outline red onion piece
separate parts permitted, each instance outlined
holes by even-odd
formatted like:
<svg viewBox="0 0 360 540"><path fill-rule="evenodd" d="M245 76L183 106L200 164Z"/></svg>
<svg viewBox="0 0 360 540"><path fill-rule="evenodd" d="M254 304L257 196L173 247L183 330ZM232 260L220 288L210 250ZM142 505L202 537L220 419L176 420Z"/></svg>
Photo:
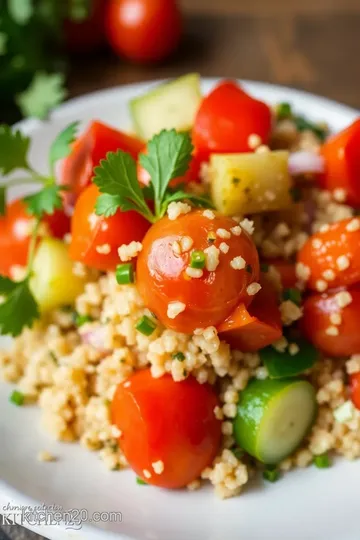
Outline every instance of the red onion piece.
<svg viewBox="0 0 360 540"><path fill-rule="evenodd" d="M106 327L102 326L91 327L86 324L78 329L79 333L82 339L83 343L90 345L99 351L105 353L109 351L109 350L105 348L106 333L107 331Z"/></svg>
<svg viewBox="0 0 360 540"><path fill-rule="evenodd" d="M324 158L320 155L313 152L305 151L299 151L290 154L288 163L289 173L294 176L308 173L319 174L323 173L325 169L325 162Z"/></svg>

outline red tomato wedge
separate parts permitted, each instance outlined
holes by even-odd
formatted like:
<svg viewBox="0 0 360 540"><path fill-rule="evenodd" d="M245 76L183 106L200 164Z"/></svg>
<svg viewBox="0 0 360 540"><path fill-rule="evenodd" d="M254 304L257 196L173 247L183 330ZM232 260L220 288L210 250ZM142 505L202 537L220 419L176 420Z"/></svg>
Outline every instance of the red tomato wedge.
<svg viewBox="0 0 360 540"><path fill-rule="evenodd" d="M360 409L360 372L350 375L350 380L351 398L354 404L357 409Z"/></svg>
<svg viewBox="0 0 360 540"><path fill-rule="evenodd" d="M324 143L321 149L321 153L325 160L325 173L319 177L320 184L323 188L333 192L337 189L343 189L346 194L346 201L351 205L356 207L360 205L360 118L359 118L347 128L331 137Z"/></svg>
<svg viewBox="0 0 360 540"><path fill-rule="evenodd" d="M328 293L312 295L305 300L303 307L304 313L300 322L304 335L319 349L324 353L332 357L338 357L347 356L360 353L360 338L359 325L360 303L360 285L358 284L348 288L351 298L351 303L343 308L340 308L337 301L337 295L339 291ZM333 324L332 319L336 321L335 316L340 317L340 324Z"/></svg>
<svg viewBox="0 0 360 540"><path fill-rule="evenodd" d="M234 348L246 352L254 352L272 343L280 338L282 334L282 326L281 319L276 292L273 287L266 279L262 278L261 282L262 288L255 296L251 305L247 308L241 303L235 310L218 328L219 336Z"/></svg>
<svg viewBox="0 0 360 540"><path fill-rule="evenodd" d="M118 386L113 399L111 409L112 421L120 430L122 434L119 439L119 444L129 464L136 474L150 484L166 488L181 488L197 478L205 467L209 466L216 455L219 448L221 437L221 422L215 418L214 409L219 403L215 390L207 383L201 384L191 376L180 382L175 382L169 374L157 379L152 377L149 368L137 372ZM157 475L152 465L157 463L162 471Z"/></svg>
<svg viewBox="0 0 360 540"><path fill-rule="evenodd" d="M197 150L205 154L218 153L229 153L254 151L249 142L249 135L257 135L260 139L262 144L267 144L270 136L272 121L271 109L263 102L253 98L244 91L239 85L232 81L223 81L207 96L203 100L196 117L193 130L193 141Z"/></svg>
<svg viewBox="0 0 360 540"><path fill-rule="evenodd" d="M99 121L93 121L86 130L75 142L71 153L63 162L60 179L60 184L69 186L70 190L64 196L66 203L71 207L85 187L89 185L93 176L93 170L106 156L107 152L114 152L119 149L127 152L136 160L144 144L141 140L106 125Z"/></svg>
<svg viewBox="0 0 360 540"><path fill-rule="evenodd" d="M120 262L117 249L123 244L128 244L132 241L141 241L150 226L148 221L135 211L123 212L119 210L114 216L107 218L95 214L95 206L96 200L100 193L96 185L91 183L81 194L76 204L72 218L72 235L69 252L72 259L100 270L114 270Z"/></svg>

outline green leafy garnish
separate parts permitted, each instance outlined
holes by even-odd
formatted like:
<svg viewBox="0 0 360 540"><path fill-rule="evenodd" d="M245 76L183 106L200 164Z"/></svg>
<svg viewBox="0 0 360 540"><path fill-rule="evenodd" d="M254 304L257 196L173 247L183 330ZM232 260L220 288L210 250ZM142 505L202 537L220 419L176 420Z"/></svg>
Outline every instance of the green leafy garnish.
<svg viewBox="0 0 360 540"><path fill-rule="evenodd" d="M292 302L298 306L301 306L302 300L301 290L294 288L288 288L283 290L283 300L287 301L288 300Z"/></svg>
<svg viewBox="0 0 360 540"><path fill-rule="evenodd" d="M321 142L324 142L326 138L327 134L327 130L323 128L312 122L308 121L305 117L301 116L297 116L293 118L296 125L296 128L301 132L307 130L311 131L318 137Z"/></svg>
<svg viewBox="0 0 360 540"><path fill-rule="evenodd" d="M93 319L91 316L87 315L81 315L77 313L75 313L74 320L76 326L79 327L83 326L85 324L93 321Z"/></svg>
<svg viewBox="0 0 360 540"><path fill-rule="evenodd" d="M20 25L24 25L28 22L31 17L33 13L33 4L32 0L8 0L8 7L9 13L14 21Z"/></svg>
<svg viewBox="0 0 360 540"><path fill-rule="evenodd" d="M10 126L4 124L0 126L0 146L1 150L0 155L0 172L2 175L6 175L18 169L23 169L28 170L29 166L27 158L30 142L30 138L24 135L18 130L12 130Z"/></svg>
<svg viewBox="0 0 360 540"><path fill-rule="evenodd" d="M123 211L134 210L141 214L149 221L153 223L165 215L168 205L172 202L183 200L189 200L198 206L211 207L211 203L207 198L186 192L180 189L174 190L168 187L172 179L184 175L189 166L193 149L189 133L179 133L174 130L163 130L148 143L148 153L140 155L140 163L149 173L151 177L150 185L143 189L140 186L137 178L136 163L130 155L120 150L114 153L108 153L106 159L101 161L100 166L96 167L94 182L98 187L101 193L96 203L95 209L97 214L109 217L115 214L119 208ZM154 212L151 211L146 201L152 198L154 201Z"/></svg>
<svg viewBox="0 0 360 540"><path fill-rule="evenodd" d="M50 150L49 157L50 167L53 172L54 165L58 160L63 159L69 155L71 151L71 147L73 142L75 141L79 122L73 122L67 126L64 130L60 132L51 145Z"/></svg>
<svg viewBox="0 0 360 540"><path fill-rule="evenodd" d="M63 101L67 94L64 85L64 75L59 73L50 74L45 72L37 72L34 77L29 87L24 91L16 96L16 101L20 109L24 116L32 116L42 119L46 118L50 110Z"/></svg>
<svg viewBox="0 0 360 540"><path fill-rule="evenodd" d="M136 483L139 485L148 485L147 482L146 482L142 479L140 477L136 477Z"/></svg>
<svg viewBox="0 0 360 540"><path fill-rule="evenodd" d="M14 390L11 394L9 398L9 401L14 404L18 406L22 406L24 402L25 398L24 394L21 392L17 390Z"/></svg>
<svg viewBox="0 0 360 540"><path fill-rule="evenodd" d="M44 214L53 214L56 209L62 208L62 200L60 194L60 192L64 187L53 184L45 187L40 191L32 195L28 196L24 199L27 204L27 208L29 213L38 217L40 217Z"/></svg>
<svg viewBox="0 0 360 540"><path fill-rule="evenodd" d="M327 453L319 455L314 456L314 457L313 461L315 466L318 468L328 468L331 466L331 462Z"/></svg>
<svg viewBox="0 0 360 540"><path fill-rule="evenodd" d="M39 316L39 312L37 304L29 288L29 280L28 278L16 284L11 292L7 296L5 301L0 306L0 334L7 335L18 336L22 331L24 327L31 327L33 323Z"/></svg>
<svg viewBox="0 0 360 540"><path fill-rule="evenodd" d="M263 478L268 481L273 483L277 481L280 477L280 473L278 469L273 467L267 467L263 472Z"/></svg>
<svg viewBox="0 0 360 540"><path fill-rule="evenodd" d="M176 353L174 353L173 352L172 357L174 360L183 361L185 360L185 355L180 351Z"/></svg>

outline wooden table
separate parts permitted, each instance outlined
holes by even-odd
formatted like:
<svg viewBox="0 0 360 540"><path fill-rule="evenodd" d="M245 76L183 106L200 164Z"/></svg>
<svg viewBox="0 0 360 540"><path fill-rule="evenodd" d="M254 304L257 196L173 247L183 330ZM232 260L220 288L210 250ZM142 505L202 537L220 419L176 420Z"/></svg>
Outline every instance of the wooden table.
<svg viewBox="0 0 360 540"><path fill-rule="evenodd" d="M185 35L179 51L170 61L158 66L141 67L124 62L105 51L86 59L74 59L69 84L71 97L99 89L127 83L179 75L191 71L198 71L204 76L236 77L271 82L300 88L329 97L360 109L360 84L359 51L360 5L359 0L183 0L185 15ZM38 536L16 526L0 527L0 540L40 540Z"/></svg>

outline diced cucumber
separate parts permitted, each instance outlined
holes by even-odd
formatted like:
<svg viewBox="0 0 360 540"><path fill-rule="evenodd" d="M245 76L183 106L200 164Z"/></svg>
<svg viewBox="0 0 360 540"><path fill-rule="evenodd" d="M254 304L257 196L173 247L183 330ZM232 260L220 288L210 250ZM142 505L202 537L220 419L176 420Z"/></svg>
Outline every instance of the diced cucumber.
<svg viewBox="0 0 360 540"><path fill-rule="evenodd" d="M84 278L77 276L73 273L73 263L70 259L68 253L68 246L60 240L48 237L43 239L36 250L33 267L33 274L30 281L30 288L42 312L47 311L65 305L72 304L77 296L83 291L85 283Z"/></svg>
<svg viewBox="0 0 360 540"><path fill-rule="evenodd" d="M195 73L191 73L157 87L146 94L130 101L130 108L136 133L145 140L151 139L156 134L165 129L175 129L179 131L185 131L191 129L193 125L195 117L201 101L200 76Z"/></svg>
<svg viewBox="0 0 360 540"><path fill-rule="evenodd" d="M313 366L316 362L319 356L317 349L309 342L305 339L301 338L290 342L296 344L300 350L292 356L288 350L281 352L277 351L271 346L262 349L259 353L262 361L266 367L270 377L273 378L284 378L297 376Z"/></svg>
<svg viewBox="0 0 360 540"><path fill-rule="evenodd" d="M264 380L252 380L240 395L240 400L238 404L237 415L234 421L234 435L237 443L248 453L262 462L268 464L276 464L291 454L299 445L309 430L315 418L317 407L314 387L308 382L301 380L275 380L268 379Z"/></svg>
<svg viewBox="0 0 360 540"><path fill-rule="evenodd" d="M292 181L288 171L288 151L270 151L263 153L217 154L213 154L210 159L209 178L212 197L216 207L220 212L227 215L244 214L287 209L292 206L292 199L290 193Z"/></svg>

